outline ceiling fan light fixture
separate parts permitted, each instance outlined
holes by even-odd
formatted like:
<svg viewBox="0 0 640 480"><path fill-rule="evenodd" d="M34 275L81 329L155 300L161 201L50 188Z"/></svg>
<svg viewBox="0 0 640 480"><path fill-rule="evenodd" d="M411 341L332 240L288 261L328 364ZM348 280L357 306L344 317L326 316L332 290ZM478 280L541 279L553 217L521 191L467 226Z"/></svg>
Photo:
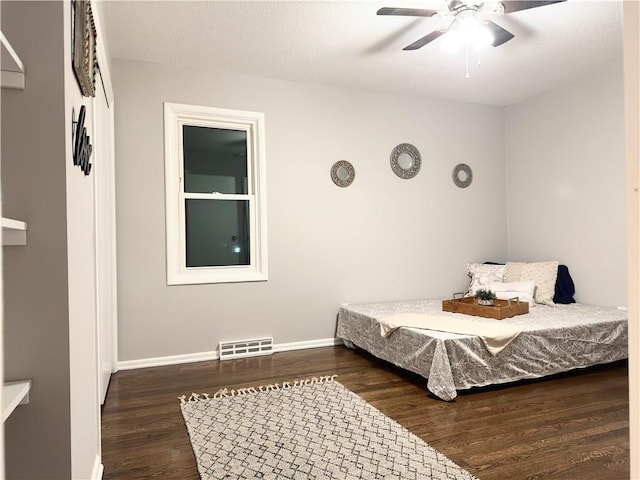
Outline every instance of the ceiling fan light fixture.
<svg viewBox="0 0 640 480"><path fill-rule="evenodd" d="M415 8L406 8L384 7L377 10L377 15L411 16L418 17L453 17L453 21L448 26L442 25L405 47L402 51L413 51L421 48L439 38L439 43L441 48L453 53L457 52L461 46L465 46L467 72L465 77L470 79L469 70L469 53L472 49L478 52L478 66L480 66L479 51L490 45L497 47L502 45L514 38L514 34L510 32L486 17L488 15L502 15L563 2L567 0L447 0L448 10L439 10Z"/></svg>
<svg viewBox="0 0 640 480"><path fill-rule="evenodd" d="M476 12L470 11L468 15L463 12L456 17L449 30L444 36L440 45L445 50L451 52L457 52L461 45L465 45L473 48L478 51L492 44L495 40L493 34L481 23L477 17Z"/></svg>

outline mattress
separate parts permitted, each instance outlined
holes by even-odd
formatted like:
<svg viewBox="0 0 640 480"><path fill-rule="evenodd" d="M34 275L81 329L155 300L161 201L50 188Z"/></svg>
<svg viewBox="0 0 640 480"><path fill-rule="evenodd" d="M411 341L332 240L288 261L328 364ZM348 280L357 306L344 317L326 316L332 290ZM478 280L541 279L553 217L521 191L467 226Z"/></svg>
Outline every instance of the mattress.
<svg viewBox="0 0 640 480"><path fill-rule="evenodd" d="M449 401L457 397L457 391L476 387L542 377L579 368L617 361L628 357L628 345L627 312L616 308L577 304L548 306L540 304L530 308L530 313L499 321L523 327L523 331L497 355L490 354L478 336L402 327L385 339L381 334L378 319L401 313L415 313L449 317L453 322L457 318L471 319L481 323L493 322L497 320L442 311L442 300L415 300L342 306L339 311L336 336L369 352L373 355L426 378L428 390L441 399Z"/></svg>

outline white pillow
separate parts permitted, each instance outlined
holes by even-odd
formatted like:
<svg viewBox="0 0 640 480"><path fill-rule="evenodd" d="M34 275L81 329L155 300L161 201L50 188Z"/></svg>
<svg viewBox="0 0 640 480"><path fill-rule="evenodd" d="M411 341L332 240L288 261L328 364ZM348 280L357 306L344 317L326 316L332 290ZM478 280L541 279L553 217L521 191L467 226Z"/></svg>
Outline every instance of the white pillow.
<svg viewBox="0 0 640 480"><path fill-rule="evenodd" d="M536 302L552 306L555 305L553 298L555 294L555 285L557 277L558 261L550 261L546 262L532 262L528 263L508 262L505 276L507 282L520 281L534 281L536 287L534 297Z"/></svg>
<svg viewBox="0 0 640 480"><path fill-rule="evenodd" d="M496 294L496 298L506 300L518 297L520 301L528 302L530 307L535 306L534 295L536 286L534 281L522 281L520 282L514 282L492 283L489 285L489 289Z"/></svg>
<svg viewBox="0 0 640 480"><path fill-rule="evenodd" d="M504 282L511 283L520 281L521 277L522 267L526 264L522 262L507 262L505 271Z"/></svg>
<svg viewBox="0 0 640 480"><path fill-rule="evenodd" d="M464 296L475 296L476 291L484 288L488 288L489 284L496 282L502 282L503 280L506 267L505 265L491 265L479 263L467 263L467 270L468 274L471 278L471 281L468 292Z"/></svg>

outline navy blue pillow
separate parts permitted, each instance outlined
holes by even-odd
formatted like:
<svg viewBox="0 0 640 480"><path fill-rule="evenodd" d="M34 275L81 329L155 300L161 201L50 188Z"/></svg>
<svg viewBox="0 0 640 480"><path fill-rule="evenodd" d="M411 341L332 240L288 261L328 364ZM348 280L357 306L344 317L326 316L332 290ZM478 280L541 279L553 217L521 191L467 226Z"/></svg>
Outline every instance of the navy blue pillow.
<svg viewBox="0 0 640 480"><path fill-rule="evenodd" d="M558 265L558 273L555 288L555 294L553 299L554 303L567 304L576 303L573 297L575 293L575 286L567 266L565 265Z"/></svg>

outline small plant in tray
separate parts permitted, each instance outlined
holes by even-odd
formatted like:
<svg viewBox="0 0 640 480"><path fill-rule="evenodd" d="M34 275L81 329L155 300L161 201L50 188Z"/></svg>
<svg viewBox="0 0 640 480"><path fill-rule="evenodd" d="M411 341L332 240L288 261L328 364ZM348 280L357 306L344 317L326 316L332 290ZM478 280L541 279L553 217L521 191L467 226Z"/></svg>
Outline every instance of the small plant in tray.
<svg viewBox="0 0 640 480"><path fill-rule="evenodd" d="M476 300L479 305L492 305L496 297L495 293L488 289L478 289L475 294Z"/></svg>

